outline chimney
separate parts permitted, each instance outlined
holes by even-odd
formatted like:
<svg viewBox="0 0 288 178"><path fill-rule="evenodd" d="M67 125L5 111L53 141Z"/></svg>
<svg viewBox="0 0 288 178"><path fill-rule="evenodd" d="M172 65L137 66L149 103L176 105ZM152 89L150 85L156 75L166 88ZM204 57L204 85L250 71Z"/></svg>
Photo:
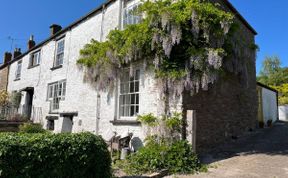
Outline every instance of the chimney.
<svg viewBox="0 0 288 178"><path fill-rule="evenodd" d="M21 52L21 48L15 48L13 56L13 60L14 59L21 55L22 53Z"/></svg>
<svg viewBox="0 0 288 178"><path fill-rule="evenodd" d="M5 64L11 61L12 57L12 54L8 52L5 52L4 55L4 59L3 60L4 64Z"/></svg>
<svg viewBox="0 0 288 178"><path fill-rule="evenodd" d="M62 30L62 27L61 26L56 24L52 24L50 27L50 35L52 36L56 34L58 32Z"/></svg>
<svg viewBox="0 0 288 178"><path fill-rule="evenodd" d="M36 44L34 40L34 37L35 36L31 35L29 40L28 43L28 50L33 49L31 48L35 47Z"/></svg>

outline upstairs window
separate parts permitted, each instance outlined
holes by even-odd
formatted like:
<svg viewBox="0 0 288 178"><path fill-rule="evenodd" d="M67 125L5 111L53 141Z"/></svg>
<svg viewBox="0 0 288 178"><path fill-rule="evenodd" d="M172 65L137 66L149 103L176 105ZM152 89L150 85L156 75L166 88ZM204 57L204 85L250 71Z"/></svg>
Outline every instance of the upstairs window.
<svg viewBox="0 0 288 178"><path fill-rule="evenodd" d="M48 100L49 101L51 102L50 109L52 111L58 110L59 108L60 99L61 100L65 100L66 90L66 80L61 80L63 81L56 82L48 85L48 92L47 96Z"/></svg>
<svg viewBox="0 0 288 178"><path fill-rule="evenodd" d="M63 65L64 55L65 41L66 40L62 39L58 41L57 40L56 49L56 56L54 66L55 67Z"/></svg>
<svg viewBox="0 0 288 178"><path fill-rule="evenodd" d="M122 27L123 29L128 25L130 25L140 23L141 19L141 16L136 14L137 10L138 6L139 8L139 2L138 4L134 4L129 6L126 6L123 10L123 15L122 19L123 19L122 23Z"/></svg>
<svg viewBox="0 0 288 178"><path fill-rule="evenodd" d="M29 67L33 67L39 65L40 63L40 51L38 51L33 53L32 53L30 57L30 60Z"/></svg>
<svg viewBox="0 0 288 178"><path fill-rule="evenodd" d="M130 117L136 117L139 112L139 98L140 74L140 70L136 70L133 72L133 76L129 76L129 72L126 72L122 77L120 83L120 91L119 106L119 110L120 118Z"/></svg>
<svg viewBox="0 0 288 178"><path fill-rule="evenodd" d="M15 77L16 79L20 79L21 77L22 63L22 61L18 61L16 70Z"/></svg>

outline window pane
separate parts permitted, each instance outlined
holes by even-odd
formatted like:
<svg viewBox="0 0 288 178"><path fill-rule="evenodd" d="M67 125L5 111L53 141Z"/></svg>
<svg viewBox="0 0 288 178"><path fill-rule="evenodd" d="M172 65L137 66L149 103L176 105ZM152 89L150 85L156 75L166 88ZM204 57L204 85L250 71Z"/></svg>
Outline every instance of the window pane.
<svg viewBox="0 0 288 178"><path fill-rule="evenodd" d="M133 93L134 93L134 83L132 82L130 82L130 91L128 92Z"/></svg>
<svg viewBox="0 0 288 178"><path fill-rule="evenodd" d="M139 92L139 82L135 82L135 92Z"/></svg>
<svg viewBox="0 0 288 178"><path fill-rule="evenodd" d="M135 115L135 107L132 105L130 108L130 112L131 110L130 115L131 117Z"/></svg>
<svg viewBox="0 0 288 178"><path fill-rule="evenodd" d="M135 94L132 94L131 97L131 103L129 104L136 104L135 101L136 99Z"/></svg>
<svg viewBox="0 0 288 178"><path fill-rule="evenodd" d="M136 70L135 74L136 72L135 76L135 80L139 80L140 78L140 70Z"/></svg>
<svg viewBox="0 0 288 178"><path fill-rule="evenodd" d="M134 104L139 104L139 94L136 94L136 103Z"/></svg>

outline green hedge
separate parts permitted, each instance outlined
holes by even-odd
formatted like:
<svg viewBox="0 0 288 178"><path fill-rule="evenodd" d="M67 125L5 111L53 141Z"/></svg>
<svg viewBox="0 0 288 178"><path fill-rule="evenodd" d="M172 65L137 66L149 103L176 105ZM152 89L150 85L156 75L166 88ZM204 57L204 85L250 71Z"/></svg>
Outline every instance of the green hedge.
<svg viewBox="0 0 288 178"><path fill-rule="evenodd" d="M111 177L111 158L106 144L103 139L90 133L72 134L30 134L20 133L16 134L10 133L4 133L0 135L0 177L12 178L35 178L33 177L42 178L75 178L83 177L88 178L96 177L94 178L107 178Z"/></svg>
<svg viewBox="0 0 288 178"><path fill-rule="evenodd" d="M45 129L44 130L41 124L29 123L25 123L19 127L19 131L22 133L43 133L48 132Z"/></svg>

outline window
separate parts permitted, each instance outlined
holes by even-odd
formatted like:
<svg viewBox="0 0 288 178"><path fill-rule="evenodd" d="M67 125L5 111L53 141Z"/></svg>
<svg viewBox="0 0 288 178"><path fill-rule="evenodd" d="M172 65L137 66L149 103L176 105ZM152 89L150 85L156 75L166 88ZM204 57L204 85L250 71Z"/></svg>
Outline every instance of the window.
<svg viewBox="0 0 288 178"><path fill-rule="evenodd" d="M135 14L137 9L139 5L140 4L133 4L135 5L128 6L123 9L123 15L122 15L123 17L122 28L125 28L126 25L136 24L140 22L141 20L141 16Z"/></svg>
<svg viewBox="0 0 288 178"><path fill-rule="evenodd" d="M40 51L39 51L32 53L30 57L30 61L29 66L32 67L40 64Z"/></svg>
<svg viewBox="0 0 288 178"><path fill-rule="evenodd" d="M21 75L22 65L22 61L19 61L17 64L16 73L15 79L16 77L16 79L20 79Z"/></svg>
<svg viewBox="0 0 288 178"><path fill-rule="evenodd" d="M55 67L63 65L64 55L65 41L66 40L62 39L58 41L57 42L56 53L56 57L55 61L54 66Z"/></svg>
<svg viewBox="0 0 288 178"><path fill-rule="evenodd" d="M65 99L66 91L66 80L64 80L62 81L56 82L48 85L48 91L47 98L50 102L51 103L50 108L51 111L54 111L59 109L59 106L60 100L64 100Z"/></svg>
<svg viewBox="0 0 288 178"><path fill-rule="evenodd" d="M133 72L133 76L129 77L129 72L126 72L122 77L120 81L120 90L119 107L119 111L120 117L136 117L139 112L139 92L140 80L139 82L140 74L140 70L136 70Z"/></svg>

